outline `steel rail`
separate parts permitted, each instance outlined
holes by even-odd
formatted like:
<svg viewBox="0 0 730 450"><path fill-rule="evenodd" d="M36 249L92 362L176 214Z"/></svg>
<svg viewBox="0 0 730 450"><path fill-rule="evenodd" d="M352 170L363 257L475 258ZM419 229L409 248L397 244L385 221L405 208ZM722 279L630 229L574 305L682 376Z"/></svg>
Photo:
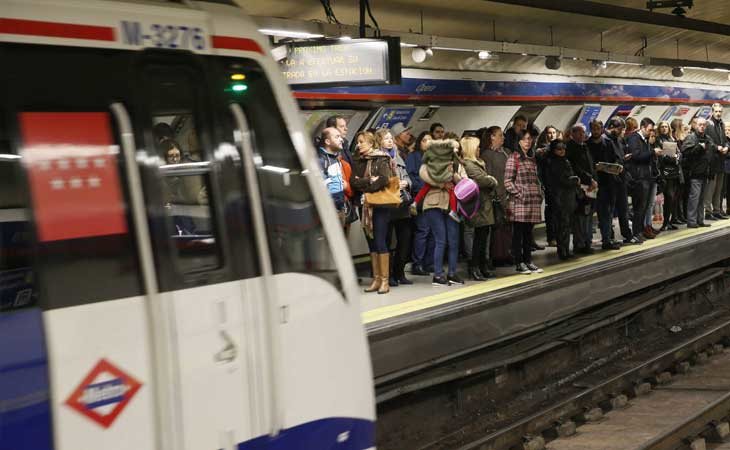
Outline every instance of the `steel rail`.
<svg viewBox="0 0 730 450"><path fill-rule="evenodd" d="M686 438L699 435L702 431L706 430L713 421L719 421L728 415L730 411L730 392L727 393L682 423L638 448L637 450L673 450L681 446Z"/></svg>
<svg viewBox="0 0 730 450"><path fill-rule="evenodd" d="M645 378L654 373L670 367L676 363L687 359L695 352L703 349L712 344L730 336L730 319L712 329L693 338L657 356L582 392L553 406L546 408L507 427L460 447L459 450L489 449L499 449L508 448L519 442L524 436L537 434L551 427L554 423L562 418L572 416L581 412L585 407L595 405L609 398L611 394L622 392L629 388L635 380Z"/></svg>

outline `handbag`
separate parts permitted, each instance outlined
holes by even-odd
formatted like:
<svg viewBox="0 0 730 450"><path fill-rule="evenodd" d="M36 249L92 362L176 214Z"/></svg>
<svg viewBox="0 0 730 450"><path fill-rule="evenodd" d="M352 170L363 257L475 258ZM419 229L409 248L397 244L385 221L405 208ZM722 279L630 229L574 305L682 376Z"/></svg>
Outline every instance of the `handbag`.
<svg viewBox="0 0 730 450"><path fill-rule="evenodd" d="M388 184L385 188L378 191L365 193L364 198L365 203L372 206L397 208L401 204L400 185L400 179L396 176L389 177ZM371 166L372 160L368 160L366 171L367 172L366 177L371 177Z"/></svg>

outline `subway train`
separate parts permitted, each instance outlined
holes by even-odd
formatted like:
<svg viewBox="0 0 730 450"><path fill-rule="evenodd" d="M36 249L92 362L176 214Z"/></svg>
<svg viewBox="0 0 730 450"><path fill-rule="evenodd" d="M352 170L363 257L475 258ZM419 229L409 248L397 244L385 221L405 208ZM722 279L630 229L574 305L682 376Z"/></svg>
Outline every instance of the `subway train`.
<svg viewBox="0 0 730 450"><path fill-rule="evenodd" d="M698 82L663 81L655 79L627 78L610 78L603 76L571 76L528 73L533 67L525 63L523 72L518 64L514 73L473 72L403 68L401 85L336 87L294 90L294 96L298 99L308 131L313 137L319 133L326 118L332 115L341 115L348 120L348 138L350 143L358 131L371 128L390 127L399 122L410 127L414 136L429 129L431 123L442 123L446 130L461 135L473 133L480 128L495 125L507 129L516 115L525 116L538 130L551 125L562 131L579 121L587 126L594 119L604 121L613 116L642 118L648 117L655 121L681 118L686 123L695 116L709 118L712 102L730 104L730 86L719 86ZM362 233L349 234L348 243L354 256L367 254L367 244ZM641 68L632 67L633 75L642 75ZM730 108L725 108L725 121L730 120Z"/></svg>
<svg viewBox="0 0 730 450"><path fill-rule="evenodd" d="M351 258L296 104L269 53L268 43L238 8L206 2L171 3L135 1L0 0L0 259L0 450L169 449L364 449L374 447L375 408L370 361Z"/></svg>

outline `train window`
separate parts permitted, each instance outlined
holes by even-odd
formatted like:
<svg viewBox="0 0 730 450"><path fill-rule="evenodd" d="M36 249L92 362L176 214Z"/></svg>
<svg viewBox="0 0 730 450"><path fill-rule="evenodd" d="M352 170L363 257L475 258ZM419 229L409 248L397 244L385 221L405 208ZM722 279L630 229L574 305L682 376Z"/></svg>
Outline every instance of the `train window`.
<svg viewBox="0 0 730 450"><path fill-rule="evenodd" d="M261 191L273 269L275 273L302 272L318 275L340 288L337 269L308 184L308 177L317 175L303 170L284 123L273 93L263 70L253 61L229 58L215 58L213 63L218 81L218 92L224 95L227 109L229 103L238 103L243 109L251 131L254 149L261 160L257 162L257 173Z"/></svg>
<svg viewBox="0 0 730 450"><path fill-rule="evenodd" d="M67 112L47 111L24 111L17 115L21 162L27 176L27 187L22 188L28 195L32 208L26 208L29 227L33 231L34 257L41 287L40 303L45 309L49 309L140 295L141 282L137 268L136 248L130 230L126 198L122 182L123 176L118 158L119 148L114 135L110 113L103 111Z"/></svg>
<svg viewBox="0 0 730 450"><path fill-rule="evenodd" d="M0 312L35 306L38 299L38 292L31 260L32 249L31 232L26 201L20 176L20 158L16 155L4 151L0 156Z"/></svg>
<svg viewBox="0 0 730 450"><path fill-rule="evenodd" d="M146 70L148 92L155 93L148 98L153 125L153 138L161 165L160 170L162 177L162 201L167 217L167 234L175 260L175 266L180 273L185 274L215 270L222 266L222 255L213 206L208 198L211 193L211 173L209 161L201 143L199 128L196 124L200 121L194 85L194 74L186 66L150 66Z"/></svg>

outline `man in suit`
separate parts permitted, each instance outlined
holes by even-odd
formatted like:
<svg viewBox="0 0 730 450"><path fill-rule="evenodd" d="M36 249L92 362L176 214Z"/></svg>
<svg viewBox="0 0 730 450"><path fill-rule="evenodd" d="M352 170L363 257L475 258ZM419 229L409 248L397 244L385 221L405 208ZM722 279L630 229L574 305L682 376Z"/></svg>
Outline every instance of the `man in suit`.
<svg viewBox="0 0 730 450"><path fill-rule="evenodd" d="M641 240L645 237L651 239L656 236L652 233L645 233L644 221L650 202L649 196L651 191L652 173L651 167L655 150L651 148L648 139L654 128L654 122L648 117L641 120L639 130L627 137L628 149L631 155L629 169L633 185L631 189L633 212L632 230L635 238Z"/></svg>
<svg viewBox="0 0 730 450"><path fill-rule="evenodd" d="M723 110L723 106L718 103L712 104L712 115L710 119L707 123L705 134L713 145L708 154L709 164L709 176L705 187L704 200L705 220L727 219L730 218L722 213L722 195L725 183L725 176L723 168L726 155L728 151L728 141L724 131L724 124L722 120Z"/></svg>

